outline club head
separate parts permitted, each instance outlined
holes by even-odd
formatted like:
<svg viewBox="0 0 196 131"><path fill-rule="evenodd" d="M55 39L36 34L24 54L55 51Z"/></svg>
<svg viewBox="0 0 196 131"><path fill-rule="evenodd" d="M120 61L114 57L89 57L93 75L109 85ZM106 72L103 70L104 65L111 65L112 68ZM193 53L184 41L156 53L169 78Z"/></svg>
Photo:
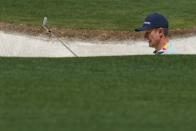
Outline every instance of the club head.
<svg viewBox="0 0 196 131"><path fill-rule="evenodd" d="M44 17L43 21L42 26L47 27L48 25L48 21L47 17Z"/></svg>

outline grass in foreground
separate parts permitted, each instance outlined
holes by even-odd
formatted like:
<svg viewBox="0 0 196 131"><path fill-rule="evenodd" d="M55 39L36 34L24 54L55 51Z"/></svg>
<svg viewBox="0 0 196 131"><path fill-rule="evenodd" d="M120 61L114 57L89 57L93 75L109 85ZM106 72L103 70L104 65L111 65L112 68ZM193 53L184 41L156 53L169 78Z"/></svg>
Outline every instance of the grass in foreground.
<svg viewBox="0 0 196 131"><path fill-rule="evenodd" d="M87 58L48 59L6 58L0 58L0 130L5 131L58 131L128 131L132 130L137 131L195 131L196 115L196 87L196 56L132 56L130 57L109 57Z"/></svg>
<svg viewBox="0 0 196 131"><path fill-rule="evenodd" d="M168 1L146 0L0 0L0 21L15 23L20 24L27 24L36 25L40 26L42 18L45 16L49 16L50 25L55 26L67 28L81 29L90 29L113 30L132 30L139 26L143 23L144 18L148 14L152 12L159 12L163 14L168 17L171 24L171 29L182 28L190 28L195 27L196 19L196 10L194 9L196 5L196 0L172 0Z"/></svg>

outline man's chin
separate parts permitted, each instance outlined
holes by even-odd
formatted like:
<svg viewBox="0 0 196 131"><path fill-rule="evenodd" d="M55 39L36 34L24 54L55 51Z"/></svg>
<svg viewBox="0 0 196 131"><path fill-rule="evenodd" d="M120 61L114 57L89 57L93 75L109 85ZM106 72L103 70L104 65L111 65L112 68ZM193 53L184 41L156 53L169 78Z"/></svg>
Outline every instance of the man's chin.
<svg viewBox="0 0 196 131"><path fill-rule="evenodd" d="M149 47L153 48L154 47L153 44L149 43Z"/></svg>

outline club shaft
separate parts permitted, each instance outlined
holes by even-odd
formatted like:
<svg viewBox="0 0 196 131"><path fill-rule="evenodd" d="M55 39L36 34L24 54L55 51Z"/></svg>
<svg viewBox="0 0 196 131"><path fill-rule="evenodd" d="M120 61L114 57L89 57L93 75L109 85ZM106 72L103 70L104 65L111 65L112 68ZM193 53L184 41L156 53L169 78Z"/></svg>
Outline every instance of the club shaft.
<svg viewBox="0 0 196 131"><path fill-rule="evenodd" d="M65 44L63 40L62 40L56 35L52 32L50 31L52 30L47 29L49 28L44 25L42 25L43 28L53 36L59 41L60 41L61 44L69 51L76 57L80 57L75 53Z"/></svg>
<svg viewBox="0 0 196 131"><path fill-rule="evenodd" d="M53 33L51 32L52 35L59 41L60 41L63 46L68 50L76 57L78 57L78 55L71 50L70 47L67 46L63 40L62 40Z"/></svg>

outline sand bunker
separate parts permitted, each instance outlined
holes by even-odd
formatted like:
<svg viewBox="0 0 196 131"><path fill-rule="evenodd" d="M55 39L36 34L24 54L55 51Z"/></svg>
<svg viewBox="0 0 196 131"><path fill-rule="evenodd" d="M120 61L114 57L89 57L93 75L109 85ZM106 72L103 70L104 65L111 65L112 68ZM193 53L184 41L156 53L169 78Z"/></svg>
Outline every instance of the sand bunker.
<svg viewBox="0 0 196 131"><path fill-rule="evenodd" d="M51 38L43 37L39 36L39 37L23 35L19 34L10 34L2 32L0 32L0 56L13 57L73 57L73 56L58 40L54 38L50 39ZM77 55L81 57L92 56L108 56L131 55L153 55L153 49L148 47L148 43L144 41L135 41L131 40L123 41L91 41L85 42L87 41L73 40L67 40L63 39L64 43L72 49ZM196 36L189 36L191 37L181 38L176 38L171 40L170 42L172 43L178 54L196 54L196 46L195 42L196 40Z"/></svg>

